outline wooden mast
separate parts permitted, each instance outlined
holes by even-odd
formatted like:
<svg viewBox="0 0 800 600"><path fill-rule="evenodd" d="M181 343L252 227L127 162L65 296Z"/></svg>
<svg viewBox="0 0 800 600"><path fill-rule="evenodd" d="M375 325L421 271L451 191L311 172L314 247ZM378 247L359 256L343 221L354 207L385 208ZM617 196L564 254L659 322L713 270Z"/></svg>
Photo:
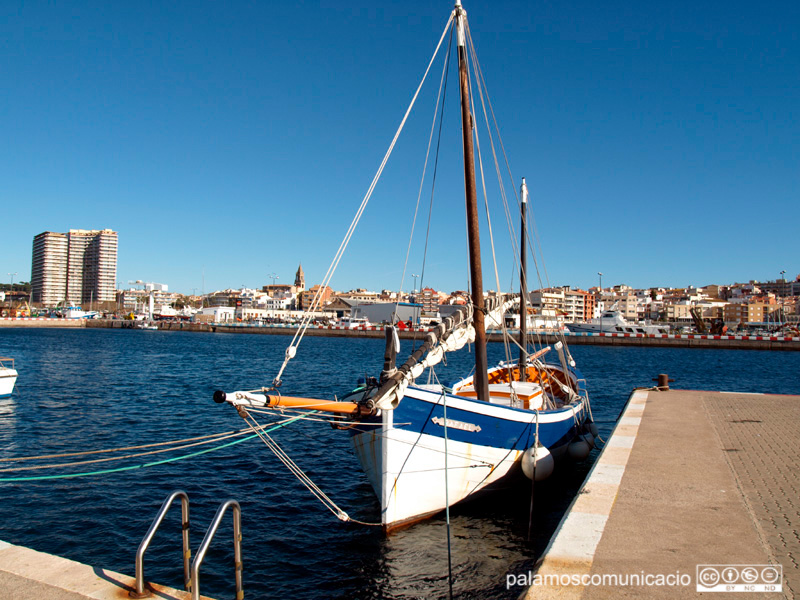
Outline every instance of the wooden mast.
<svg viewBox="0 0 800 600"><path fill-rule="evenodd" d="M463 142L466 210L471 280L471 294L473 306L473 324L475 331L475 372L473 380L478 399L488 401L489 397L487 372L488 366L484 318L485 312L483 290L477 200L472 133L473 120L470 109L469 83L465 29L466 13L461 6L460 0L456 0L455 4L461 98L462 133Z"/></svg>
<svg viewBox="0 0 800 600"><path fill-rule="evenodd" d="M527 282L526 237L526 215L528 192L525 180L523 177L521 187L521 239L520 262L520 301L519 305L520 319L520 325L519 338L520 352L518 365L519 371L519 380L524 383L527 379L526 365L527 361L527 290L528 286Z"/></svg>

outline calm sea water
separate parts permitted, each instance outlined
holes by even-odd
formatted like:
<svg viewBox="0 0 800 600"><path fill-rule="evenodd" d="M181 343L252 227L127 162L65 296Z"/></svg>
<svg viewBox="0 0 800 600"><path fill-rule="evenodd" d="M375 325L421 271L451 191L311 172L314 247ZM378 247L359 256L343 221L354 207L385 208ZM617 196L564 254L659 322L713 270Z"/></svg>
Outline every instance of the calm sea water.
<svg viewBox="0 0 800 600"><path fill-rule="evenodd" d="M69 479L0 483L0 539L132 575L136 548L164 498L175 489L187 490L191 501L192 545L195 551L220 502L232 497L242 505L245 595L249 598L426 598L447 596L447 539L444 515L386 537L379 529L342 523L320 505L259 441L253 440L215 452L155 467ZM0 355L13 356L20 375L14 397L0 400L0 459L136 445L238 429L245 425L232 408L212 403L213 390L251 389L269 383L276 373L289 338L281 336L121 330L0 329ZM800 394L800 352L577 347L571 351L588 379L595 417L607 435L633 387L650 386L660 372L675 378L674 388ZM536 485L534 539L527 541L530 488L453 508L451 515L454 590L457 598L516 597L519 590L505 591L505 573L527 572L543 548L591 464L587 461L560 469L549 481ZM350 448L347 435L318 423L298 422L272 435L329 496L352 516L365 521L379 521L377 501ZM348 391L359 374L378 375L382 362L383 340L306 338L284 377L283 393L324 397ZM181 588L182 584L179 513L176 505L160 529L145 561L147 579ZM221 599L233 596L232 527L228 518L219 531L201 572L201 592ZM454 379L469 369L470 356L452 357L438 373L442 380ZM44 475L54 471L2 471L20 464L0 461L0 478ZM78 467L56 473L89 471L141 463L150 458ZM503 346L490 344L490 363L503 358Z"/></svg>

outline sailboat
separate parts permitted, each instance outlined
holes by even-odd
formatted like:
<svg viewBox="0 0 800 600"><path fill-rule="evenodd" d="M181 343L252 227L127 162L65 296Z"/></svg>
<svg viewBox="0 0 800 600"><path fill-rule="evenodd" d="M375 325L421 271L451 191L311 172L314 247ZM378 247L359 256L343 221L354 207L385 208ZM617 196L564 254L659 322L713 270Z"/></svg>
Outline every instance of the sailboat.
<svg viewBox="0 0 800 600"><path fill-rule="evenodd" d="M333 426L348 436L380 504L381 524L387 531L422 520L454 504L507 486L524 476L539 481L554 471L556 460L566 455L584 459L594 444L587 386L563 340L537 349L528 338L524 318L520 320L519 356L489 367L487 356L487 327L504 331L505 315L514 310L527 315L527 279L525 270L528 188L522 179L519 204L522 223L519 293L486 295L483 290L474 143L474 111L470 91L470 56L474 73L476 65L464 8L457 0L438 45L454 26L459 75L467 230L471 291L471 300L432 328L407 360L398 366L399 339L395 327L387 326L383 368L378 376L366 378L344 397L325 400L282 395L280 388L282 374L302 341L304 323L286 350L284 362L271 386L249 391L215 392L214 401L232 405L248 420L256 413L311 413L328 415ZM471 346L476 359L473 373L448 386L429 376L425 383L418 381L427 370L430 374L447 354ZM281 452L280 458L317 494L300 469ZM324 289L339 259L338 253L320 289ZM374 188L388 154L365 199ZM363 201L354 224L366 205ZM273 439L264 441L273 448Z"/></svg>

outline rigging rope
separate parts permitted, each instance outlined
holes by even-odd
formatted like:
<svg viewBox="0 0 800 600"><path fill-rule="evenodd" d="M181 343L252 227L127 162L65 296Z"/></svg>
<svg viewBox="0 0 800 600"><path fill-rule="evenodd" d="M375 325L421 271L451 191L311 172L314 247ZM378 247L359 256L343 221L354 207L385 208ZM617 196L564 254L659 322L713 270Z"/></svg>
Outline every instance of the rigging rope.
<svg viewBox="0 0 800 600"><path fill-rule="evenodd" d="M352 518L343 510L320 488L311 479L275 441L269 434L269 430L265 430L248 411L240 407L239 414L244 419L255 433L284 465L317 499L341 521L350 522L371 526L382 526L382 523L373 523L363 522Z"/></svg>
<svg viewBox="0 0 800 600"><path fill-rule="evenodd" d="M441 137L444 108L445 104L442 97L446 95L447 79L447 74L449 71L449 52L446 52L444 63L431 126L422 175L419 188L406 255L402 272L400 286L400 292L403 287L408 264L423 187L428 165L433 136L436 127L437 115L440 111L439 124L439 137L437 141L436 155L431 193L431 205L433 200L433 189L435 188L436 174ZM450 39L448 43L448 47L452 44L453 28L451 24L450 33ZM424 256L422 275L424 281ZM427 248L427 233L426 235L426 250ZM441 113L439 108L441 101Z"/></svg>
<svg viewBox="0 0 800 600"><path fill-rule="evenodd" d="M469 27L467 23L467 38L473 59L473 67L475 71L486 125L490 133L489 137L491 145L501 194L515 254L515 262L518 255L515 231L511 224L511 218L507 203L507 200L500 172L499 163L489 125L489 119L486 109L487 104L492 118L498 141L505 163L509 178L514 182L508 158L493 109L484 77L477 56ZM525 224L527 232L527 238L534 241L531 246L531 253L539 284L539 288L551 287L538 232L534 211L530 210L529 215L530 222ZM545 346L539 331L534 330L531 334L536 339L536 343L541 347ZM567 343L563 331L557 330L556 335L566 347ZM520 200L516 195L516 187L512 186L518 205ZM486 92L486 104L484 105L482 90ZM529 289L527 282L523 282L522 289ZM541 268L544 272L544 281L539 266L541 261ZM538 248L539 259L533 247ZM533 231L531 235L531 226Z"/></svg>
<svg viewBox="0 0 800 600"><path fill-rule="evenodd" d="M301 322L300 326L286 351L285 358L273 383L276 388L280 385L282 375L289 361L294 357L297 347L303 338L312 318L313 312L319 308L323 292L328 285L338 265L373 192L379 180L418 96L436 57L453 19L454 10L449 18L432 57L402 120L378 169L334 258L312 302L311 306Z"/></svg>
<svg viewBox="0 0 800 600"><path fill-rule="evenodd" d="M423 255L422 268L420 274L420 290L424 289L425 274L427 259L428 246L431 227L435 188L438 171L438 166L440 153L445 103L442 98L441 107L441 113L439 123L439 132L438 134L430 196L428 217ZM447 81L446 76L449 69L450 59L449 61L450 53L447 52L443 72L443 78L444 84L443 95L446 94ZM452 44L454 26L452 27L449 44ZM418 299L415 303L419 304Z"/></svg>

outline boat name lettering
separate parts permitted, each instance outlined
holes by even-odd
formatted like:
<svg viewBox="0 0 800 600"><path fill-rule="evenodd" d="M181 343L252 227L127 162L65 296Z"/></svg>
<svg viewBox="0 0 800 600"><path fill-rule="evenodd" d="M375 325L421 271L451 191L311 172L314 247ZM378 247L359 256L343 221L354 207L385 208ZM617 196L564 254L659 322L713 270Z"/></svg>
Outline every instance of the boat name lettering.
<svg viewBox="0 0 800 600"><path fill-rule="evenodd" d="M481 431L481 426L450 419L446 419L446 427L472 432L477 432ZM440 426L445 426L445 419L437 417L432 417L432 422Z"/></svg>

